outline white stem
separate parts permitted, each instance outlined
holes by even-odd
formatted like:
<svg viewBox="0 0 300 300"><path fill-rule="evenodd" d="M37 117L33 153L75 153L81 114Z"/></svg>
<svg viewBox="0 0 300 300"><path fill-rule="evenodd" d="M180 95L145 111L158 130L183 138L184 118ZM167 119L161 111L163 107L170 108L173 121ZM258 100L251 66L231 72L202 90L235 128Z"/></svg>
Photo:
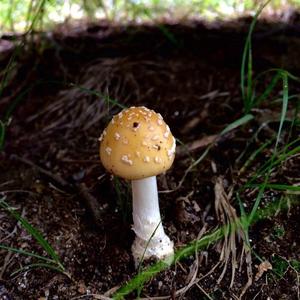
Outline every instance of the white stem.
<svg viewBox="0 0 300 300"><path fill-rule="evenodd" d="M137 266L143 255L145 259L154 256L160 259L164 258L173 254L173 244L165 233L162 225L159 207L156 177L152 176L144 179L136 180L132 180L133 208L133 226L132 228L136 234L136 238L132 247L133 255Z"/></svg>
<svg viewBox="0 0 300 300"><path fill-rule="evenodd" d="M156 181L156 177L152 176L144 179L132 181L133 207L133 223L134 221L133 229L138 237L145 240L149 240L154 233L154 237L164 235L164 230L161 223L161 219L159 207L157 187Z"/></svg>

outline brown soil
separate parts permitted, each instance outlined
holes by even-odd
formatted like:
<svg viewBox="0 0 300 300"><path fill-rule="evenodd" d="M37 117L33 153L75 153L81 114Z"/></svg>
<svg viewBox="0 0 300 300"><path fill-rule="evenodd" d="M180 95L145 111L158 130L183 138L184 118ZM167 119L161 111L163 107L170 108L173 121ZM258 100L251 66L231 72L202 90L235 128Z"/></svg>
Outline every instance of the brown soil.
<svg viewBox="0 0 300 300"><path fill-rule="evenodd" d="M4 151L0 155L0 188L8 203L41 232L57 252L71 278L46 268L29 269L13 275L14 271L37 261L32 258L0 249L0 299L98 299L109 290L122 286L136 274L130 250L134 236L131 230L130 188L126 182L118 180L121 195L116 192L116 182L101 166L98 156L98 137L113 114L121 109L105 102L106 95L124 105L145 105L161 113L171 129L174 136L187 145L196 140L207 146L211 140L206 138L220 132L230 123L241 117L243 107L239 88L241 56L250 20L240 20L226 24L205 25L197 23L179 25L114 27L105 24L73 28L60 28L50 34L37 36L17 53L15 71L10 84L4 91L0 105L2 113L17 99L16 107L9 127ZM271 154L270 148L262 152L243 174L238 172L252 152L277 133L281 102L270 101L280 95L280 85L269 99L253 112L255 119L245 125L217 139L207 157L188 174L182 186L172 193L160 193L160 202L164 227L178 249L196 238L205 223L208 232L218 225L214 204L215 197L214 188L218 178L227 194L232 186L237 188L247 181ZM252 226L249 233L252 249L252 272L256 274L261 260L268 261L274 266L251 285L243 299L297 299L299 295L299 269L285 268L283 274L278 273L280 258L300 261L299 219L300 215L299 206L292 206L289 211L280 211L275 215ZM175 296L177 290L187 285L190 279L195 256L191 256L157 275L143 287L142 297L169 296L165 299L237 299L247 281L246 264L237 270L234 286L229 288L231 270L229 266L222 282L216 284L223 267L219 267L180 296ZM300 76L300 29L296 22L288 24L273 24L261 22L256 29L253 41L255 75L266 69L280 67ZM0 243L9 246L47 256L36 241L4 210L0 210ZM198 145L194 151L181 147L172 169L158 178L159 190L175 189L186 170L203 152L205 147ZM299 155L296 155L272 172L270 181L285 184L299 184ZM199 252L200 265L196 275L198 279L211 270L219 261L220 247L219 243ZM286 196L285 193L267 190L262 199L261 208ZM246 190L242 195L246 211L250 212L258 191ZM280 145L299 136L299 126L289 133L289 124L285 124ZM299 85L290 83L290 94L300 94ZM4 67L11 54L10 50L1 57L0 65ZM299 98L289 104L289 117L292 113ZM269 81L270 77L259 83L258 91L263 89ZM239 205L234 196L231 200L239 215ZM132 293L125 299L136 299L136 294ZM99 91L97 96L84 89ZM239 243L237 250L239 256L243 246ZM252 140L253 134L260 128L259 134Z"/></svg>

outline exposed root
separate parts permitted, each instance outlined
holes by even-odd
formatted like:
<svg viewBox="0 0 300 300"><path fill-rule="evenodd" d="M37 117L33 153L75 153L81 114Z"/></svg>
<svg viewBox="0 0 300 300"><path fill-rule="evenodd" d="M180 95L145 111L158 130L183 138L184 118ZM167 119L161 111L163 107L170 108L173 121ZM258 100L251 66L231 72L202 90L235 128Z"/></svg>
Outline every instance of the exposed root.
<svg viewBox="0 0 300 300"><path fill-rule="evenodd" d="M245 257L247 268L248 281L244 287L240 296L241 297L251 285L253 280L252 269L252 262L250 249L246 233L243 228L234 208L230 203L230 200L232 196L233 189L231 188L227 194L225 191L222 177L217 177L214 190L215 192L215 210L218 219L224 227L224 240L216 245L221 248L219 261L223 264L223 269L217 281L218 285L222 281L228 268L228 264L231 263L231 275L230 288L232 288L235 281L235 274L238 266L237 255L237 242L242 241L243 245L240 263L241 266Z"/></svg>

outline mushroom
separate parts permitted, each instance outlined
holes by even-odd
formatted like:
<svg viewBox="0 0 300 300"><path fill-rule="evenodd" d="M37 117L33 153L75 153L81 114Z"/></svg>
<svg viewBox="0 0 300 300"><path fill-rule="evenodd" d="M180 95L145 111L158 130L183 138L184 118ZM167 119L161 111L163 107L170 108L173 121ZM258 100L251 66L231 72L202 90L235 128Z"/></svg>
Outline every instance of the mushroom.
<svg viewBox="0 0 300 300"><path fill-rule="evenodd" d="M111 121L103 132L100 138L100 156L103 166L110 172L118 176L131 181L132 185L133 209L133 223L132 228L136 235L132 248L132 252L136 267L138 266L142 259L154 258L168 260L172 259L174 254L173 243L165 233L162 224L158 200L158 196L156 176L164 172L170 168L174 160L176 143L175 139L172 135L169 127L164 121L161 115L143 106L125 109L113 117Z"/></svg>

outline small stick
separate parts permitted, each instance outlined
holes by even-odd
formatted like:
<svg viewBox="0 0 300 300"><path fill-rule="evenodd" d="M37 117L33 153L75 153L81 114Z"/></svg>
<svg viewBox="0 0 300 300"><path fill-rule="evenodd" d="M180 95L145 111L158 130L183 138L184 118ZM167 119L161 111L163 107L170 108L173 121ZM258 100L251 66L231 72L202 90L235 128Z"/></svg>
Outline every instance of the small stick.
<svg viewBox="0 0 300 300"><path fill-rule="evenodd" d="M51 172L37 165L31 161L27 159L13 154L11 157L13 159L19 161L32 167L41 173L45 175L50 178L58 184L65 188L70 188L71 184L58 175L54 174Z"/></svg>
<svg viewBox="0 0 300 300"><path fill-rule="evenodd" d="M218 137L218 135L209 135L202 138L186 144L178 146L176 150L176 155L177 159L178 157L182 158L189 155L189 153L203 148L208 146L216 141Z"/></svg>
<svg viewBox="0 0 300 300"><path fill-rule="evenodd" d="M85 183L80 183L75 185L78 190L80 196L84 199L84 203L87 209L88 209L92 216L95 224L98 226L102 225L101 224L102 216L102 212L99 207L99 204L97 200L89 191Z"/></svg>
<svg viewBox="0 0 300 300"><path fill-rule="evenodd" d="M87 210L91 215L95 224L100 227L102 217L102 213L100 209L99 210L99 205L97 199L93 195L89 193L88 189L84 183L79 184L75 184L70 183L57 174L54 174L47 170L37 165L31 161L25 158L16 155L12 155L11 158L21 162L34 168L44 175L53 180L57 184L63 187L69 192L80 195L79 199Z"/></svg>

